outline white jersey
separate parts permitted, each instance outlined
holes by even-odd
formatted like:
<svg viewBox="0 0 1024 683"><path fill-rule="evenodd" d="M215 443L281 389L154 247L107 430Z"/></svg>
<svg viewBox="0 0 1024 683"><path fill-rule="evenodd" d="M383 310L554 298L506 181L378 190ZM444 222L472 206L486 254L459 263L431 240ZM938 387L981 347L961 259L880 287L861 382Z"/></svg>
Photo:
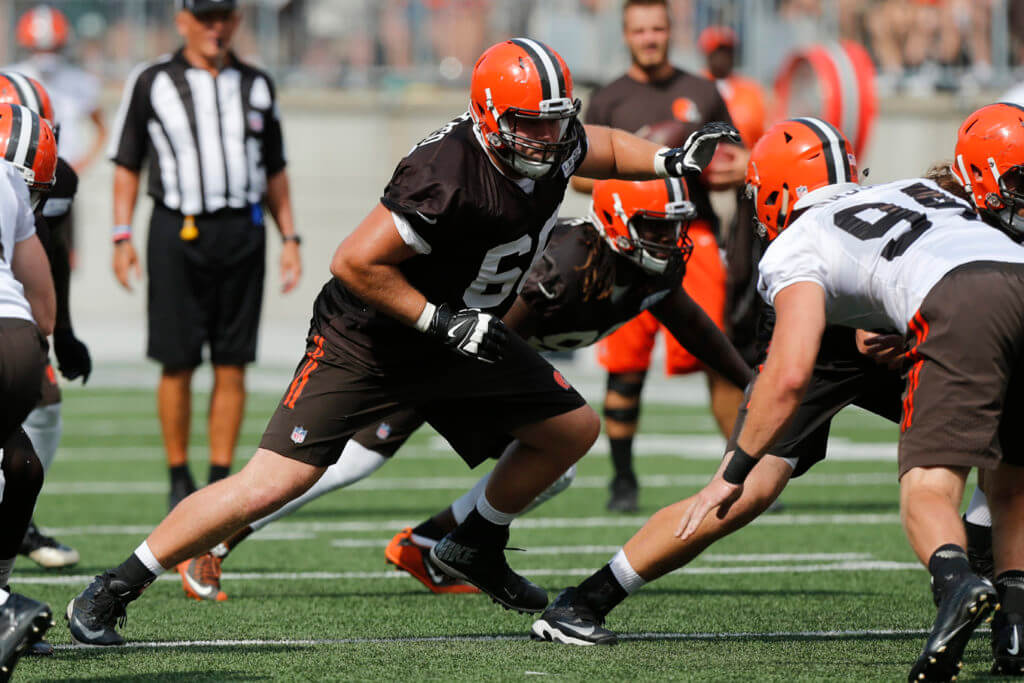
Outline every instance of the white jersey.
<svg viewBox="0 0 1024 683"><path fill-rule="evenodd" d="M933 181L917 178L850 190L813 204L772 242L760 262L759 292L770 305L781 289L803 280L819 284L825 290L827 323L866 329L895 329L905 334L907 325L932 287L947 273L962 264L981 261L1024 263L1024 249L996 228L990 227L978 218L968 203L940 189Z"/></svg>
<svg viewBox="0 0 1024 683"><path fill-rule="evenodd" d="M27 185L18 170L8 162L0 160L0 318L16 318L34 321L30 305L25 297L22 285L14 276L10 264L15 244L29 238L35 234L35 221L31 207Z"/></svg>
<svg viewBox="0 0 1024 683"><path fill-rule="evenodd" d="M73 164L78 162L87 152L88 133L86 124L93 111L99 109L100 82L97 77L76 66L60 55L41 53L6 68L38 80L46 89L51 99L56 121L61 127L58 143L59 154Z"/></svg>

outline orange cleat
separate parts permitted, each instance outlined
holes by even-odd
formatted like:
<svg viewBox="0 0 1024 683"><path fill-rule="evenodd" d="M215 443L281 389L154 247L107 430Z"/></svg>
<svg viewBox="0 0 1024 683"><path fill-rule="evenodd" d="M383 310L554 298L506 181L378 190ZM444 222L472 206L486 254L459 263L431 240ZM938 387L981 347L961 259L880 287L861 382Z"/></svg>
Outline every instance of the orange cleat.
<svg viewBox="0 0 1024 683"><path fill-rule="evenodd" d="M194 558L182 562L177 565L177 570L182 578L183 590L188 597L201 601L205 600L224 601L228 599L227 594L220 588L221 566L222 559L208 552Z"/></svg>
<svg viewBox="0 0 1024 683"><path fill-rule="evenodd" d="M447 575L433 564L430 559L429 549L416 544L412 539L412 529L407 527L393 537L385 550L385 554L387 562L412 575L434 593L480 593L476 587Z"/></svg>

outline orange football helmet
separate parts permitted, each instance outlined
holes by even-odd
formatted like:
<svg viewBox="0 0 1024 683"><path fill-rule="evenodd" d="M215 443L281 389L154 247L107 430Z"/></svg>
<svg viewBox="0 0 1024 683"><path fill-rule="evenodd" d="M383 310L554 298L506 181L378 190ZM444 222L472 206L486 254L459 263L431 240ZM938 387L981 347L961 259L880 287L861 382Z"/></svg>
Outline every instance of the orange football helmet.
<svg viewBox="0 0 1024 683"><path fill-rule="evenodd" d="M752 151L746 174L747 191L754 201L756 220L759 232L771 241L787 226L799 200L811 192L822 187L843 183L855 183L857 176L856 162L850 143L834 126L820 119L809 117L784 120L772 126L755 145Z"/></svg>
<svg viewBox="0 0 1024 683"><path fill-rule="evenodd" d="M50 125L42 118L30 109L20 105L6 103L0 105L0 156L19 170L29 187L34 210L54 186L57 161L57 144Z"/></svg>
<svg viewBox="0 0 1024 683"><path fill-rule="evenodd" d="M55 8L43 4L35 7L24 13L20 18L16 27L16 36L18 44L24 48L37 51L53 51L64 47L67 43L71 32L69 22L63 13Z"/></svg>
<svg viewBox="0 0 1024 683"><path fill-rule="evenodd" d="M0 71L0 103L18 104L27 107L45 119L53 126L54 122L54 111L51 100L46 90L37 80L14 71Z"/></svg>
<svg viewBox="0 0 1024 683"><path fill-rule="evenodd" d="M472 75L470 112L486 147L504 164L518 174L531 178L541 178L551 173L561 165L575 149L578 134L577 117L581 107L579 99L574 99L572 79L568 68L561 56L544 44L527 38L516 38L491 46L477 61Z"/></svg>
<svg viewBox="0 0 1024 683"><path fill-rule="evenodd" d="M1017 214L1024 209L1024 108L1012 103L998 103L985 106L968 116L959 129L951 171L971 197L975 206L982 214L991 218L1016 239L1024 238L1024 217Z"/></svg>
<svg viewBox="0 0 1024 683"><path fill-rule="evenodd" d="M686 183L676 177L656 180L636 182L617 180L598 181L594 184L592 196L591 221L613 250L653 274L662 274L675 269L683 270L693 248L688 232L689 223L697 214L695 205L690 201Z"/></svg>

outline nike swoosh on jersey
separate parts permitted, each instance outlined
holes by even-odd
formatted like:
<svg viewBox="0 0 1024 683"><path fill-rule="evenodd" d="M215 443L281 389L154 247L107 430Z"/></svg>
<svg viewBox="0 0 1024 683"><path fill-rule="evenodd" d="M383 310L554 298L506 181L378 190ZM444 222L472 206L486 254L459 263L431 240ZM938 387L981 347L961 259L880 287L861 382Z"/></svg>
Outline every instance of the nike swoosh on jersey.
<svg viewBox="0 0 1024 683"><path fill-rule="evenodd" d="M430 218L418 211L414 212L425 222L432 225L437 223L438 218Z"/></svg>

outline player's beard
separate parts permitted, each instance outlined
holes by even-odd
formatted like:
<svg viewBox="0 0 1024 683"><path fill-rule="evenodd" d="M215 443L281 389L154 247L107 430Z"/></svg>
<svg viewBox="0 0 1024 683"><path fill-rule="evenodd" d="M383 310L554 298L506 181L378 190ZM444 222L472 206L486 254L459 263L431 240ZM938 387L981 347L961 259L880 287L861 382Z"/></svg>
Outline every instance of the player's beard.
<svg viewBox="0 0 1024 683"><path fill-rule="evenodd" d="M633 64L645 72L652 75L656 74L667 63L668 57L668 46L667 44L661 48L639 51L635 50L631 52L631 59Z"/></svg>

